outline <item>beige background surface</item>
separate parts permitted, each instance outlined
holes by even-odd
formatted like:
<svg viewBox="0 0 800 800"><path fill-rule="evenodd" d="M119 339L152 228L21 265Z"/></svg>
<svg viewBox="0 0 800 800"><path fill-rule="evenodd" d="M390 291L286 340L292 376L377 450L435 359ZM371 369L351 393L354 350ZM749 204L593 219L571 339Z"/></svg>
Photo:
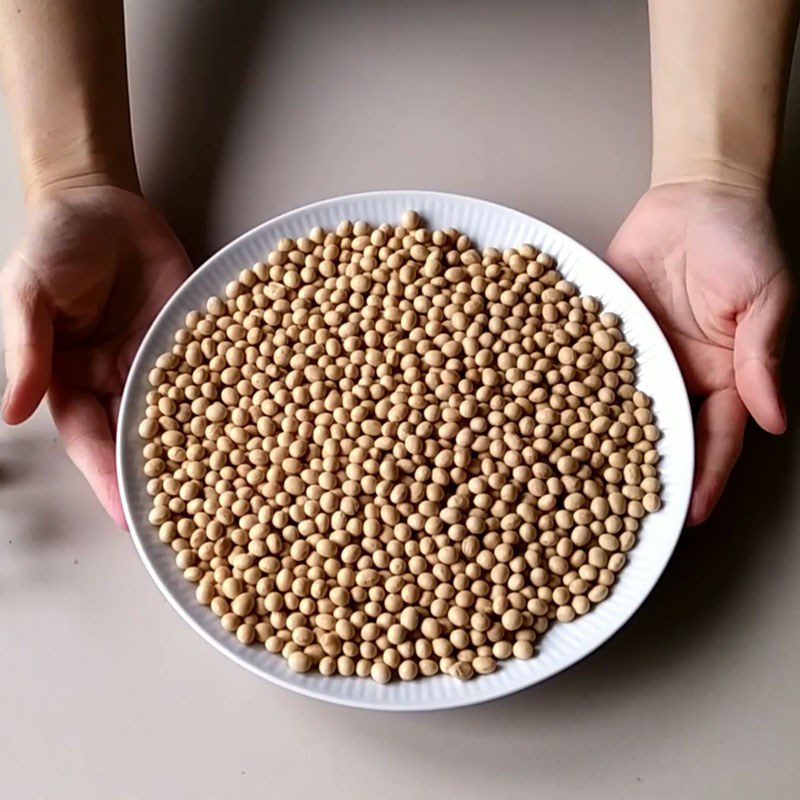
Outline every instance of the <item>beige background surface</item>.
<svg viewBox="0 0 800 800"><path fill-rule="evenodd" d="M777 441L753 430L723 505L709 525L686 533L666 574L647 604L621 633L589 659L540 687L484 707L430 715L382 715L333 707L284 692L235 667L189 630L156 591L125 535L113 529L57 443L46 411L23 427L0 430L0 795L10 798L92 798L400 797L714 798L795 797L800 707L797 686L800 646L798 430ZM130 0L128 26L136 141L145 188L170 217L198 261L242 230L285 209L327 196L375 188L435 188L477 195L530 211L601 251L647 182L649 151L648 41L644 2L298 2L290 3ZM791 252L798 253L796 175L800 174L800 73L795 82L777 202ZM10 249L24 217L7 116L0 114L0 249ZM797 345L791 346L787 376L791 417L800 415Z"/></svg>

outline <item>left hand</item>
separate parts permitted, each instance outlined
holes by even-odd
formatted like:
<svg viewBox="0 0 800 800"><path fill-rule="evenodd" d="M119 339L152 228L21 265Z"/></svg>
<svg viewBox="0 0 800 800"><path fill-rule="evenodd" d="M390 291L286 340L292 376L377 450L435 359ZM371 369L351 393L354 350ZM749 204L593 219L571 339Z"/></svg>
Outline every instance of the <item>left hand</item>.
<svg viewBox="0 0 800 800"><path fill-rule="evenodd" d="M792 300L792 285L777 238L773 217L764 193L707 181L663 185L649 190L632 211L609 247L607 260L642 298L662 327L678 359L690 392L704 398L697 420L697 464L688 524L698 524L706 519L717 502L741 450L748 412L763 429L775 434L783 433L787 424L779 386L779 370L784 335Z"/></svg>
<svg viewBox="0 0 800 800"><path fill-rule="evenodd" d="M67 450L116 524L125 526L116 477L114 439L117 411L126 377L140 340L161 307L190 272L189 259L169 225L140 195L109 185L51 189L31 199L25 236L0 272L0 292L8 381L3 404L3 416L10 425L27 420L47 393L55 423Z"/></svg>

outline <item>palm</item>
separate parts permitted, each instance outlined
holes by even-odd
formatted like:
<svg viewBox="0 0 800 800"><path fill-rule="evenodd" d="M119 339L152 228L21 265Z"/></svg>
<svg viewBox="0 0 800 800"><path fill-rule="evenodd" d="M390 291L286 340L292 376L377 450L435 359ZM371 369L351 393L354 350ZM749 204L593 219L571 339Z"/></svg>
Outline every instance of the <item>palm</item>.
<svg viewBox="0 0 800 800"><path fill-rule="evenodd" d="M42 384L34 380L17 398L19 409L6 409L6 416L25 416L47 386L54 419L73 459L84 472L104 505L118 522L124 523L116 486L112 438L120 396L130 364L144 332L167 298L189 273L186 254L164 221L138 196L108 187L92 189L68 190L42 204L34 211L28 235L6 268L6 286L35 285L49 314L51 330L42 327L39 338L52 334L52 372Z"/></svg>
<svg viewBox="0 0 800 800"><path fill-rule="evenodd" d="M747 409L765 429L779 433L784 424L776 384L778 343L790 293L788 276L781 255L768 206L761 200L730 189L705 185L672 185L651 190L632 211L609 249L608 259L648 305L672 344L691 393L707 398L698 421L698 475L692 516L697 522L710 511L740 450Z"/></svg>

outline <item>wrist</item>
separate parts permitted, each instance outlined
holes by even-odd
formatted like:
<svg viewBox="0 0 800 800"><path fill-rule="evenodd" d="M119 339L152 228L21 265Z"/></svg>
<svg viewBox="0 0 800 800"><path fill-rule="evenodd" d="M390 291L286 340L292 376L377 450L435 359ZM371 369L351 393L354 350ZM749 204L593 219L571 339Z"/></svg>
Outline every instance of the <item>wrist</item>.
<svg viewBox="0 0 800 800"><path fill-rule="evenodd" d="M664 103L659 107L654 101L653 120L653 149L651 182L654 186L669 183L703 182L720 184L752 193L769 194L778 142L776 132L779 126L775 115L759 118L756 124L731 97L730 93L710 89L692 104Z"/></svg>
<svg viewBox="0 0 800 800"><path fill-rule="evenodd" d="M82 136L56 145L52 141L46 149L31 148L29 152L23 154L23 176L26 201L31 203L50 193L64 189L97 186L114 186L138 193L140 189L133 152L125 148L116 149L101 146L87 137Z"/></svg>
<svg viewBox="0 0 800 800"><path fill-rule="evenodd" d="M771 168L763 165L746 164L724 155L680 154L674 151L664 155L654 153L652 165L650 188L668 184L701 183L719 185L761 196L767 196L770 190L771 180Z"/></svg>

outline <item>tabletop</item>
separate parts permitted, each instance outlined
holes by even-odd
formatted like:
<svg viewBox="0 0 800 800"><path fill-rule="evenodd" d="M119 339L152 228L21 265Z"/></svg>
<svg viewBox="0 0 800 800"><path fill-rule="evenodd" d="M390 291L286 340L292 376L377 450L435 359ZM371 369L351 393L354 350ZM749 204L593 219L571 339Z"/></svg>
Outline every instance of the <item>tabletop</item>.
<svg viewBox="0 0 800 800"><path fill-rule="evenodd" d="M149 579L127 535L114 529L63 452L45 409L24 426L0 429L0 774L7 798L119 799L307 796L478 797L709 798L795 797L800 708L796 679L800 653L798 426L777 440L752 429L724 500L709 524L687 531L656 590L629 624L593 656L542 685L485 706L430 714L383 714L329 706L265 683L221 656L185 625ZM647 183L650 142L648 41L645 3L625 0L534 2L242 2L136 0L126 4L135 141L145 191L173 223L197 264L241 231L286 209L329 196L381 188L429 188L479 196L534 213L600 253ZM800 255L795 222L800 200L800 67L795 68L776 197L777 209L790 256ZM20 233L24 214L7 114L0 117L0 247L6 253ZM800 416L797 328L786 356L789 419Z"/></svg>

